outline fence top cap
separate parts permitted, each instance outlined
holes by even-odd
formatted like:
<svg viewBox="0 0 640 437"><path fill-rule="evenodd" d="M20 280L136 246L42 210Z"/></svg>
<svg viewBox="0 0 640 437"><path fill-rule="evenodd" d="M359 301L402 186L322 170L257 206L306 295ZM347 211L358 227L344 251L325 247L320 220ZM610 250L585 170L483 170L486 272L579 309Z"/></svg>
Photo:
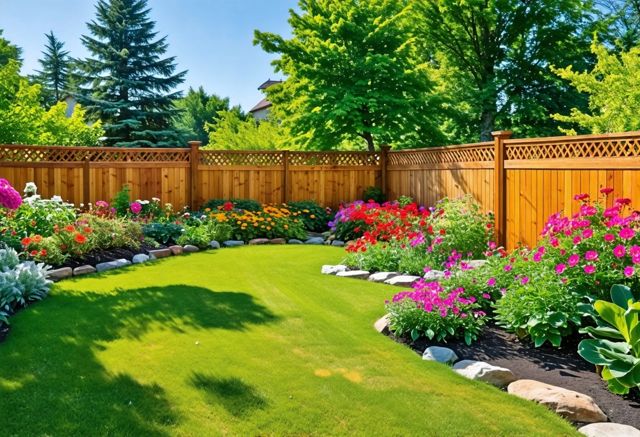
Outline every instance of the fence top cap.
<svg viewBox="0 0 640 437"><path fill-rule="evenodd" d="M493 137L503 137L510 138L514 132L506 130L502 131L495 131L491 132L491 133Z"/></svg>

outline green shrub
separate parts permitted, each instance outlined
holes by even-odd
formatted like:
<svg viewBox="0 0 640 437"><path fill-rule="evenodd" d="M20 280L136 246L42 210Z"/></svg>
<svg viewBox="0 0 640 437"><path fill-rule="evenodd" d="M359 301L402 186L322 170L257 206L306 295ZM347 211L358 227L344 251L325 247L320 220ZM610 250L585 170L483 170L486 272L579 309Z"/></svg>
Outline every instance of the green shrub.
<svg viewBox="0 0 640 437"><path fill-rule="evenodd" d="M143 226L143 233L145 237L151 238L160 243L165 245L177 242L177 239L182 235L184 230L182 226L174 223L151 223Z"/></svg>
<svg viewBox="0 0 640 437"><path fill-rule="evenodd" d="M83 215L79 220L85 223L91 230L88 240L91 250L100 249L123 248L129 248L138 249L143 241L143 228L140 223L124 218L103 218L92 215Z"/></svg>
<svg viewBox="0 0 640 437"><path fill-rule="evenodd" d="M211 199L204 204L202 208L205 209L209 209L214 211L228 202L232 203L235 209L244 210L255 212L260 211L262 207L261 203L255 200L249 199Z"/></svg>
<svg viewBox="0 0 640 437"><path fill-rule="evenodd" d="M56 227L62 227L75 223L77 216L73 205L65 203L60 198L48 199L42 199L38 196L33 196L26 199L19 208L12 212L8 212L0 213L0 228L4 228L11 234L7 237L16 237L19 239L32 235L39 235L46 237L53 235ZM13 238L7 238L7 242L11 242ZM10 243L13 247L16 244Z"/></svg>
<svg viewBox="0 0 640 437"><path fill-rule="evenodd" d="M383 203L386 201L386 197L383 191L380 187L373 186L369 186L364 189L362 198L365 202L371 200L377 203Z"/></svg>
<svg viewBox="0 0 640 437"><path fill-rule="evenodd" d="M314 232L323 232L328 230L328 224L331 219L331 216L327 209L322 207L316 201L294 201L283 205L293 213L298 215L295 216L301 220L306 230Z"/></svg>
<svg viewBox="0 0 640 437"><path fill-rule="evenodd" d="M211 241L216 241L221 242L231 239L232 227L225 223L206 222L198 226L189 226L185 227L184 233L177 239L177 243L181 245L193 245L200 248L204 248L208 247Z"/></svg>
<svg viewBox="0 0 640 437"><path fill-rule="evenodd" d="M631 388L640 388L640 303L636 300L628 287L620 285L614 285L611 289L611 303L600 299L594 303L589 313L597 325L584 328L580 332L588 334L594 338L580 341L578 352L584 359L597 366L603 366L601 375L608 384L610 391L617 394L627 394Z"/></svg>
<svg viewBox="0 0 640 437"><path fill-rule="evenodd" d="M127 216L130 210L131 201L130 190L129 186L125 185L114 197L112 200L111 205L115 209L118 216Z"/></svg>

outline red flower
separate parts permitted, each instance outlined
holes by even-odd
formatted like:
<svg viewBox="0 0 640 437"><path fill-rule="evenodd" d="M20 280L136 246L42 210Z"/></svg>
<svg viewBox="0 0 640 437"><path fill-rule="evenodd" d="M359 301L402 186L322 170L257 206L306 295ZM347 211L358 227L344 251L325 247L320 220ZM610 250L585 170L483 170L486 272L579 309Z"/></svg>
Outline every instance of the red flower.
<svg viewBox="0 0 640 437"><path fill-rule="evenodd" d="M611 194L614 190L614 189L609 187L605 187L605 188L600 189L600 193L607 195Z"/></svg>
<svg viewBox="0 0 640 437"><path fill-rule="evenodd" d="M589 199L590 198L589 194L585 193L581 193L583 194L577 194L574 196L574 200L581 201L585 201Z"/></svg>
<svg viewBox="0 0 640 437"><path fill-rule="evenodd" d="M36 250L34 250L30 252L31 257L32 256L36 256L38 255L38 251Z"/></svg>
<svg viewBox="0 0 640 437"><path fill-rule="evenodd" d="M74 238L74 241L79 244L84 244L86 241L86 237L83 235L79 233L77 233Z"/></svg>
<svg viewBox="0 0 640 437"><path fill-rule="evenodd" d="M26 237L21 240L21 242L22 246L26 248L27 247L32 243L32 239L28 237Z"/></svg>
<svg viewBox="0 0 640 437"><path fill-rule="evenodd" d="M443 228L444 229L440 229L439 232L440 235L444 235L446 234L446 230Z"/></svg>

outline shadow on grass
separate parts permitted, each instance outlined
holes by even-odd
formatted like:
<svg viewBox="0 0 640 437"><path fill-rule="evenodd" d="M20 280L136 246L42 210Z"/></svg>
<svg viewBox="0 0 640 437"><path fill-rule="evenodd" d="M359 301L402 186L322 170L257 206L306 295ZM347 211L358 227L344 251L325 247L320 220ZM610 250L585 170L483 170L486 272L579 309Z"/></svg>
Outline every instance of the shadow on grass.
<svg viewBox="0 0 640 437"><path fill-rule="evenodd" d="M142 384L127 374L110 374L94 355L108 342L123 338L139 338L148 331L167 330L180 333L187 327L198 329L244 330L251 325L277 322L278 318L247 293L230 291L213 291L205 288L182 285L133 289L120 289L113 293L58 291L55 295L15 317L12 322L13 328L6 342L0 344L0 411L11 411L11 418L3 422L3 431L10 435L163 435L180 421L179 413L171 405L162 387L156 384ZM223 404L234 416L266 404L251 387L241 385L241 381L212 379L202 375L194 375L194 383L210 394L218 393ZM131 350L132 355L142 352Z"/></svg>
<svg viewBox="0 0 640 437"><path fill-rule="evenodd" d="M241 418L257 410L267 408L267 401L254 387L247 384L238 378L233 377L229 378L220 378L196 372L190 377L190 383L196 388L204 392L207 402L213 405L221 405L233 416Z"/></svg>

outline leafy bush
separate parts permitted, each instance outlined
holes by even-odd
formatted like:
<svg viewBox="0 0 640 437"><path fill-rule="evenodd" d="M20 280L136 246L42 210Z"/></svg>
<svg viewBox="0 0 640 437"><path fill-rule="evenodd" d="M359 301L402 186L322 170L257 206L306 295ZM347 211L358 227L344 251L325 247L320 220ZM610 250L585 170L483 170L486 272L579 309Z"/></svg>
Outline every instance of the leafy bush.
<svg viewBox="0 0 640 437"><path fill-rule="evenodd" d="M129 214L131 202L130 189L128 185L124 185L120 191L115 195L110 205L116 210L116 213L120 216L125 216Z"/></svg>
<svg viewBox="0 0 640 437"><path fill-rule="evenodd" d="M364 189L362 199L366 201L372 201L378 203L382 203L386 201L386 197L383 191L380 187L370 186Z"/></svg>
<svg viewBox="0 0 640 437"><path fill-rule="evenodd" d="M257 238L283 238L288 239L293 238L302 239L306 238L307 233L301 220L288 209L283 207L265 205L258 211L254 211L231 209L224 209L210 213L210 219L220 223L226 223L232 227L232 237L239 240L247 241Z"/></svg>
<svg viewBox="0 0 640 437"><path fill-rule="evenodd" d="M203 204L203 209L207 209L215 211L227 203L231 203L234 209L256 212L262 210L262 205L258 201L250 199L212 199Z"/></svg>
<svg viewBox="0 0 640 437"><path fill-rule="evenodd" d="M231 226L225 223L206 222L198 226L186 226L183 234L177 239L177 243L181 245L193 245L200 248L208 248L210 241L215 241L222 242L230 239L233 230Z"/></svg>
<svg viewBox="0 0 640 437"><path fill-rule="evenodd" d="M184 228L180 225L173 223L150 223L143 226L143 233L145 237L151 238L162 244L168 244L177 242L178 238L183 234Z"/></svg>
<svg viewBox="0 0 640 437"><path fill-rule="evenodd" d="M51 283L47 278L48 267L29 261L23 263L19 263L17 252L9 248L0 248L0 323L8 323L8 317L19 308L24 306L33 301L39 300L45 297L49 290Z"/></svg>
<svg viewBox="0 0 640 437"><path fill-rule="evenodd" d="M328 224L331 219L330 210L322 207L317 203L313 201L293 201L282 206L288 209L301 220L304 226L308 231L317 232L323 232L328 230Z"/></svg>
<svg viewBox="0 0 640 437"><path fill-rule="evenodd" d="M14 211L6 214L4 218L0 218L0 223L10 229L19 239L36 234L46 237L54 234L56 226L61 227L74 223L77 217L73 205L65 203L58 196L51 199L42 199L37 195L25 199L23 203Z"/></svg>
<svg viewBox="0 0 640 437"><path fill-rule="evenodd" d="M611 288L611 302L599 300L594 303L590 314L597 324L580 330L594 338L580 341L578 352L584 359L598 366L603 366L601 374L604 380L608 382L609 390L617 394L627 394L631 388L640 388L640 302L636 301L631 291L627 286L615 285Z"/></svg>

